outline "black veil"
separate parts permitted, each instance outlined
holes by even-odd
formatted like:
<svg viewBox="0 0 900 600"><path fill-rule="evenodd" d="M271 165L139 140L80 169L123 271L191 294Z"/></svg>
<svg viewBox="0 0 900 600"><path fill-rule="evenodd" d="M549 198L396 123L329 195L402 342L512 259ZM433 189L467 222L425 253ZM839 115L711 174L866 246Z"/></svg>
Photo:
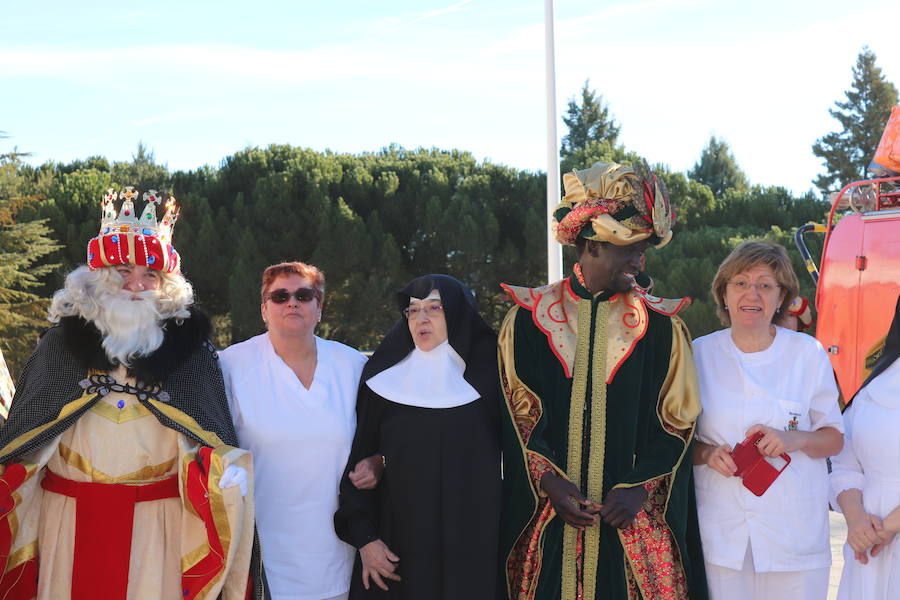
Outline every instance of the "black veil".
<svg viewBox="0 0 900 600"><path fill-rule="evenodd" d="M900 354L900 297L898 297L895 313L889 330L885 340L885 344L881 355L875 363L870 374L866 379L854 396L867 385L896 361Z"/></svg>
<svg viewBox="0 0 900 600"><path fill-rule="evenodd" d="M464 379L473 386L492 412L499 399L496 334L479 314L474 296L467 286L455 278L441 274L418 276L397 293L398 310L408 306L410 298L424 299L435 289L439 290L447 326L449 343L465 362ZM401 316L385 336L364 367L361 380L361 386L373 376L393 366L405 358L414 349L414 343L405 317Z"/></svg>

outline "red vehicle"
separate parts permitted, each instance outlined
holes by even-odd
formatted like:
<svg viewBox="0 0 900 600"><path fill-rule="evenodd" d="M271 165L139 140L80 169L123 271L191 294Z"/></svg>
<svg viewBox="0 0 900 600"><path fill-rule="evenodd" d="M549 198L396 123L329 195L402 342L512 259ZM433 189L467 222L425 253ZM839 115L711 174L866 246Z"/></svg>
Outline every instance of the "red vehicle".
<svg viewBox="0 0 900 600"><path fill-rule="evenodd" d="M844 401L849 401L858 389L881 353L885 336L890 325L900 290L900 176L854 182L848 185L834 198L827 225L806 225L797 230L795 240L817 285L815 303L817 314L816 336L829 354ZM820 269L813 263L802 237L809 231L825 232L825 238ZM850 211L835 222L837 212Z"/></svg>

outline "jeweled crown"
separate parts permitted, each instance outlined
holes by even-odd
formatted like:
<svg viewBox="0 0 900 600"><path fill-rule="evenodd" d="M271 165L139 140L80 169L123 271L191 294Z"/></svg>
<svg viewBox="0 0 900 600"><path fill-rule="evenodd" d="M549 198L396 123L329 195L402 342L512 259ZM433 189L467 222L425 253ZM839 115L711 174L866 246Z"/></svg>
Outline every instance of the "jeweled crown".
<svg viewBox="0 0 900 600"><path fill-rule="evenodd" d="M139 218L134 205L140 193L130 185L119 192L109 188L103 198L100 233L88 243L88 264L91 269L118 264L129 264L142 265L164 272L176 272L179 268L180 259L172 244L173 229L180 212L174 197L151 189L143 193L144 208ZM158 219L157 208L161 204L165 210L161 220ZM116 211L116 200L121 200L121 207Z"/></svg>
<svg viewBox="0 0 900 600"><path fill-rule="evenodd" d="M119 233L139 230L145 235L157 236L162 242L171 243L173 229L180 213L174 197L166 193L160 193L152 189L143 193L144 209L139 219L135 210L134 203L140 193L131 186L127 186L118 193L112 189L108 189L104 197L102 206L101 233L106 234L113 232ZM160 222L157 216L157 208L160 204L165 207L165 212ZM117 199L121 200L121 207L117 214L115 203Z"/></svg>

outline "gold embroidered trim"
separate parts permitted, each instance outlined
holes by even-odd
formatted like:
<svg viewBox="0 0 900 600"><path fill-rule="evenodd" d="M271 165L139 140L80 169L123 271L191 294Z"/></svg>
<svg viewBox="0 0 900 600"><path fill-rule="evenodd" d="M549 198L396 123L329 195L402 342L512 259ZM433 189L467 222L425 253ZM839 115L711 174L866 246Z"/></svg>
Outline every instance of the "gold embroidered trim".
<svg viewBox="0 0 900 600"><path fill-rule="evenodd" d="M569 478L577 487L581 485L582 444L584 421L585 398L587 390L590 344L590 322L592 306L592 300L581 299L578 303L578 322L584 325L578 329L578 335L574 362L572 387L569 410L568 446L566 470ZM563 536L562 578L562 598L576 598L578 589L576 561L579 559L577 547L578 530L564 523Z"/></svg>
<svg viewBox="0 0 900 600"><path fill-rule="evenodd" d="M11 553L8 560L7 572L30 560L36 557L38 552L37 541L36 540L28 544Z"/></svg>
<svg viewBox="0 0 900 600"><path fill-rule="evenodd" d="M126 239L127 241L127 249L128 255L126 259L133 264L136 263L135 246L135 242L134 235L127 235ZM165 254L164 250L161 254Z"/></svg>
<svg viewBox="0 0 900 600"><path fill-rule="evenodd" d="M103 400L99 400L90 410L104 418L117 424L120 424L148 416L153 414L139 402L120 409L115 406L110 404Z"/></svg>
<svg viewBox="0 0 900 600"><path fill-rule="evenodd" d="M169 474L176 463L177 456L158 465L147 465L136 471L115 477L109 475L97 469L92 465L91 461L61 442L58 447L59 454L66 463L90 477L92 481L102 483L127 484L131 483L140 484L159 479Z"/></svg>
<svg viewBox="0 0 900 600"><path fill-rule="evenodd" d="M610 314L610 304L602 301L599 305L595 328L593 356L590 453L588 459L587 498L599 504L602 500L603 476L605 453L606 410L607 390L606 379L608 343L608 331L607 326ZM584 545L584 600L593 600L596 589L597 566L599 561L600 525L585 528Z"/></svg>
<svg viewBox="0 0 900 600"><path fill-rule="evenodd" d="M39 427L33 429L13 440L0 451L0 455L7 455L14 452L17 449L42 433L81 408L86 404L94 400L97 395L84 392L79 398L70 402L63 406L57 418Z"/></svg>
<svg viewBox="0 0 900 600"><path fill-rule="evenodd" d="M530 477L529 456L539 457L552 467L560 477L568 477L546 457L527 448L527 443L531 433L543 414L540 398L518 378L515 363L514 336L514 324L519 307L515 306L508 313L500 329L498 340L498 362L506 409L514 425L524 467L530 478L530 488L536 508L531 517L517 536L516 541L505 561L504 576L507 590L511 598L519 600L533 600L539 578L545 531L555 514L538 482ZM525 555L524 564L515 561ZM528 550L522 551L523 544L528 546Z"/></svg>
<svg viewBox="0 0 900 600"><path fill-rule="evenodd" d="M221 566L218 572L201 590L196 597L203 598L213 589L226 573L228 559L232 538L232 532L230 527L226 505L224 498L224 492L218 484L225 468L226 456L235 449L230 446L219 445L210 455L210 466L206 482L211 515L216 528L216 533L222 547L222 555L218 556L221 561Z"/></svg>
<svg viewBox="0 0 900 600"><path fill-rule="evenodd" d="M20 530L19 510L23 500L21 492L23 488L38 472L38 465L32 462L23 460L20 464L26 469L26 477L18 490L12 493L13 505L13 509L7 513L6 518L8 522L12 542L11 547L15 544ZM8 572L34 557L37 553L37 541L36 540L27 544L12 552L7 559L5 570L0 570L0 576L4 573Z"/></svg>
<svg viewBox="0 0 900 600"><path fill-rule="evenodd" d="M204 542L193 550L182 556L181 561L181 567L182 573L186 572L193 567L208 554L209 545Z"/></svg>
<svg viewBox="0 0 900 600"><path fill-rule="evenodd" d="M198 436L206 445L214 448L223 445L223 443L216 433L205 430L192 418L183 412L172 406L157 400L149 399L149 403L167 417Z"/></svg>
<svg viewBox="0 0 900 600"><path fill-rule="evenodd" d="M667 419L662 415L662 409L666 404L667 397L672 393L672 380L685 381L689 376L672 376L669 372L661 389L656 412L660 425L666 433L684 442L683 449L672 470L657 477L633 484L617 484L614 488L628 488L642 486L657 479L664 479L667 485L666 498L662 515L673 544L673 558L677 567L684 571L683 560L674 533L665 518L668 508L675 476L687 453L696 428L696 415L687 430L679 430L667 423ZM694 368L692 348L689 342L689 334L681 319L672 316L673 344L670 354L669 370L694 370L694 383L696 383L696 372ZM637 567L632 561L628 552L624 552L626 567L626 577L629 569L631 577L641 589L647 585L643 580L638 581ZM696 394L694 400L699 408L699 385L685 385L680 391L683 395ZM623 548L626 548L626 540L621 529L617 531Z"/></svg>

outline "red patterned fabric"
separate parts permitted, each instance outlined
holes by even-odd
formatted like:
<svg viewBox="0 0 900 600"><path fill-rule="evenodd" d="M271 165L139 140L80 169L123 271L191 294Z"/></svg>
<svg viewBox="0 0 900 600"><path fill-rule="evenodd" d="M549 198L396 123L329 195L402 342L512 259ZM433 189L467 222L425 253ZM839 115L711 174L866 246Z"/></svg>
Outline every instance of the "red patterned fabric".
<svg viewBox="0 0 900 600"><path fill-rule="evenodd" d="M88 265L90 269L95 269L118 264L134 264L169 273L178 272L180 264L180 258L174 247L167 243L163 243L155 236L143 234L140 229L136 227L134 232L120 233L101 235L90 240L88 244ZM128 249L133 246L133 253Z"/></svg>
<svg viewBox="0 0 900 600"><path fill-rule="evenodd" d="M511 406L510 408L514 413L514 420L522 440L523 447L527 445L534 427L541 415L541 408L540 401L532 394L526 390L522 390L528 397L528 405L521 408L524 412L520 412L520 408ZM503 369L501 369L501 381L506 398L512 398L512 392L506 375Z"/></svg>
<svg viewBox="0 0 900 600"><path fill-rule="evenodd" d="M625 205L625 201L612 199L590 198L576 205L557 225L557 237L562 244L572 245L582 229L593 217L603 214L614 214L620 211Z"/></svg>
<svg viewBox="0 0 900 600"><path fill-rule="evenodd" d="M548 460L538 454L532 452L528 452L528 456L529 470L531 477L536 489L540 489L540 482L542 477L547 473L556 473L557 471L553 464Z"/></svg>
<svg viewBox="0 0 900 600"><path fill-rule="evenodd" d="M668 480L658 479L644 484L649 494L644 507L637 515L631 526L619 531L626 558L632 568L626 569L645 598L652 598L656 600L688 600L686 578L678 551L671 532L665 520L665 513L668 495Z"/></svg>
<svg viewBox="0 0 900 600"><path fill-rule="evenodd" d="M507 580L510 584L509 590L509 597L514 600L533 600L536 592L542 557L541 546L541 541L544 529L549 522L556 514L547 497L539 500L537 511L538 516L530 522L529 526L522 532L507 559L506 566Z"/></svg>

